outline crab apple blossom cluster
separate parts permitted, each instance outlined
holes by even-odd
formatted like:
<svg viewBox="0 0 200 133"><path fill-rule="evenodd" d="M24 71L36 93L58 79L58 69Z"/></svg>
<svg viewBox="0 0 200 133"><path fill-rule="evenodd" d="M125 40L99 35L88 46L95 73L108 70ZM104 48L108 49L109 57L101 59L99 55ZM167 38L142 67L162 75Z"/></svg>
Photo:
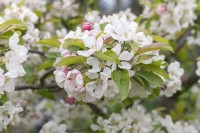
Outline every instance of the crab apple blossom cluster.
<svg viewBox="0 0 200 133"><path fill-rule="evenodd" d="M20 6L18 6L14 3L13 2L10 8L6 8L4 12L4 18L5 20L16 19L20 20L25 23L29 25L30 28L34 27L33 25L38 19L37 15L34 13L28 8L24 6L18 7Z"/></svg>
<svg viewBox="0 0 200 133"><path fill-rule="evenodd" d="M181 77L182 77L184 73L184 69L180 67L180 63L177 61L170 63L167 69L168 75L169 73L170 80L166 80L165 83L166 81L166 87L165 89L161 91L161 95L164 95L168 97L174 96L172 95L176 93L176 92L181 90L181 83L182 85Z"/></svg>
<svg viewBox="0 0 200 133"><path fill-rule="evenodd" d="M58 86L65 89L69 97L73 97L78 100L81 100L85 102L93 102L104 97L112 98L120 94L126 97L130 89L135 89L131 82L130 78L133 78L136 72L140 72L143 67L133 69L138 64L150 64L157 61L164 61L159 56L158 49L139 51L142 49L153 46L157 47L157 45L153 45L153 40L151 36L145 35L142 31L138 31L138 24L135 22L130 20L125 16L120 17L116 15L112 16L105 16L97 23L92 26L89 25L89 23L84 23L82 32L80 27L75 31L70 31L65 37L62 41L62 45L60 47L61 56L56 60L55 65L57 69L54 73ZM124 95L119 91L120 85L116 82L120 82L120 80L125 80L126 91ZM120 79L120 72L126 75L125 79ZM142 59L144 55L146 58ZM91 26L94 29L90 29Z"/></svg>
<svg viewBox="0 0 200 133"><path fill-rule="evenodd" d="M0 57L0 60L1 66L5 66L5 69L1 68L0 69L0 95L4 94L4 92L12 92L15 90L15 86L14 79L16 79L18 77L24 76L26 73L22 65L23 62L27 60L28 56L27 55L28 51L24 46L20 45L18 45L19 41L19 35L16 33L14 33L9 39L9 49L5 54L5 55Z"/></svg>
<svg viewBox="0 0 200 133"><path fill-rule="evenodd" d="M88 22L92 24L98 23L100 20L102 21L101 19L100 12L96 10L89 12L84 16L84 21ZM127 20L132 21L136 19L136 15L132 13L130 8L125 9L127 10L123 10L117 13L113 14L114 16L119 18L123 16L126 16ZM102 16L105 17L106 20L107 18L106 16Z"/></svg>
<svg viewBox="0 0 200 133"><path fill-rule="evenodd" d="M94 131L103 131L106 133L114 133L118 132L127 133L147 133L151 132L156 133L162 133L166 132L171 133L184 133L189 132L194 133L198 133L198 131L196 127L191 124L184 121L180 121L174 122L173 121L170 115L166 115L166 117L162 117L159 113L158 111L154 110L153 112L147 113L145 108L136 102L130 108L121 110L121 114L117 113L112 113L109 117L108 119L103 119L105 118L99 117L97 119L97 124L92 124L90 128Z"/></svg>
<svg viewBox="0 0 200 133"><path fill-rule="evenodd" d="M20 121L19 113L23 111L23 108L19 106L20 105L14 106L11 102L7 102L2 106L0 106L0 131L2 131L2 130L7 128L7 126L11 123L13 125L18 122Z"/></svg>
<svg viewBox="0 0 200 133"><path fill-rule="evenodd" d="M177 0L175 1L171 0L164 2L156 3L152 3L148 0L143 0L141 3L143 4L145 9L144 9L143 13L144 17L149 18L153 17L152 18L152 20L150 23L150 30L157 33L157 34L164 35L167 33L167 34L171 35L171 36L180 31L183 29L187 28L189 25L193 25L194 23L194 21L197 17L195 13L196 6L196 0L189 0L191 1L185 0Z"/></svg>

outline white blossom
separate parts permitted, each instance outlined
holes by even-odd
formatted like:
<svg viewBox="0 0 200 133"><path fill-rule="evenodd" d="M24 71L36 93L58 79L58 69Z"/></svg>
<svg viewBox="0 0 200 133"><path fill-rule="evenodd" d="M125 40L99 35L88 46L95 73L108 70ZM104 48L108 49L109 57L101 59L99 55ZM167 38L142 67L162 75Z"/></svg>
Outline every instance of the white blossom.
<svg viewBox="0 0 200 133"><path fill-rule="evenodd" d="M7 102L2 106L0 106L0 121L1 125L0 127L0 131L2 131L2 129L6 129L7 127L10 123L14 125L16 123L20 121L19 113L23 111L23 108L19 106L14 106L11 102Z"/></svg>
<svg viewBox="0 0 200 133"><path fill-rule="evenodd" d="M170 78L170 80L166 80L166 89L161 91L161 95L166 95L164 96L170 97L178 91L182 90L181 89L181 85L182 83L181 78L184 73L184 69L180 68L180 63L176 61L172 63L168 66L167 70Z"/></svg>
<svg viewBox="0 0 200 133"><path fill-rule="evenodd" d="M67 126L64 124L62 124L58 125L52 121L47 122L44 126L43 124L43 126L41 130L40 129L40 133L68 133L66 132Z"/></svg>

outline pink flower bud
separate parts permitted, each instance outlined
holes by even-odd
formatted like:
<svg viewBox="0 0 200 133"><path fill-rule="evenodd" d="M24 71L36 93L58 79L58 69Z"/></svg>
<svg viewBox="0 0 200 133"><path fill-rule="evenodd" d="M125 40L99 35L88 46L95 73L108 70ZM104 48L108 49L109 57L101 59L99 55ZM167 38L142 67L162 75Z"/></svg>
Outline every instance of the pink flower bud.
<svg viewBox="0 0 200 133"><path fill-rule="evenodd" d="M63 57L76 56L76 54L75 53L68 50L64 50L66 51L61 52L61 56Z"/></svg>
<svg viewBox="0 0 200 133"><path fill-rule="evenodd" d="M73 97L66 97L66 102L70 104L71 105L73 105L75 102L75 98Z"/></svg>
<svg viewBox="0 0 200 133"><path fill-rule="evenodd" d="M70 71L70 69L66 67L62 67L64 68L60 68L62 69L60 70L66 74Z"/></svg>
<svg viewBox="0 0 200 133"><path fill-rule="evenodd" d="M83 22L82 26L82 30L85 31L86 30L90 31L92 28L91 24L87 22Z"/></svg>
<svg viewBox="0 0 200 133"><path fill-rule="evenodd" d="M156 13L161 16L161 15L167 11L167 6L165 5L161 5L157 7Z"/></svg>

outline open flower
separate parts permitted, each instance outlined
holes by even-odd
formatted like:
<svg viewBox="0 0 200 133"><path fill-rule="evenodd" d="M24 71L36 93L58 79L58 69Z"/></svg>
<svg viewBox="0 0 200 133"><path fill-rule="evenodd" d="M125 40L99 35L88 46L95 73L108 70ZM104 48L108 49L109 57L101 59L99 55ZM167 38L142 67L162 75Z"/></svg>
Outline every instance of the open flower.
<svg viewBox="0 0 200 133"><path fill-rule="evenodd" d="M15 84L13 79L11 77L11 79L7 77L8 73L4 74L4 72L0 67L0 97L3 93L4 95L4 91L7 92L13 92L15 88Z"/></svg>
<svg viewBox="0 0 200 133"><path fill-rule="evenodd" d="M98 37L97 40L95 36L89 36L83 39L85 47L89 48L90 49L86 50L77 51L78 55L81 55L87 57L92 56L90 55L94 54L95 51L98 51L102 49L103 45L103 39L102 37Z"/></svg>
<svg viewBox="0 0 200 133"><path fill-rule="evenodd" d="M66 78L64 82L64 88L67 92L69 96L73 96L76 95L76 94L81 92L84 91L85 88L83 86L83 77L81 72L75 69L70 71L69 71L66 76Z"/></svg>
<svg viewBox="0 0 200 133"><path fill-rule="evenodd" d="M115 70L114 67L110 66L112 65L112 63L108 61L104 62L105 61L99 61L97 58L93 57L88 57L86 61L88 65L92 66L92 68L87 71L92 72L102 72L106 74L108 78L110 78L111 72Z"/></svg>
<svg viewBox="0 0 200 133"><path fill-rule="evenodd" d="M130 52L126 51L122 51L121 44L117 44L112 50L118 55L121 62L121 65L118 66L122 69L126 69L130 70L132 66L128 61L130 61L134 56L134 52L132 51Z"/></svg>
<svg viewBox="0 0 200 133"><path fill-rule="evenodd" d="M25 71L22 65L20 64L27 60L28 56L27 55L28 51L24 46L18 45L19 39L19 37L17 33L15 33L10 37L9 42L9 46L11 50L9 51L5 54L5 57L7 60L6 64L5 62L6 67L7 71L8 69L7 76L11 78L15 78L19 76L24 76L26 72Z"/></svg>
<svg viewBox="0 0 200 133"><path fill-rule="evenodd" d="M86 84L86 89L91 95L92 96L99 99L103 96L105 91L106 91L107 87L107 81L108 79L106 74L101 72L100 74L96 73L88 72L86 73L89 78L93 80L92 81Z"/></svg>
<svg viewBox="0 0 200 133"><path fill-rule="evenodd" d="M124 16L123 16L119 18L114 18L114 16L110 23L105 26L104 32L109 35L116 40L121 41L128 41L132 40L135 35L137 27L138 26L137 23L128 21L128 19Z"/></svg>
<svg viewBox="0 0 200 133"><path fill-rule="evenodd" d="M66 67L62 67L61 69L54 71L56 81L59 87L63 88L64 87L64 83L66 78L66 76L69 71L70 70Z"/></svg>

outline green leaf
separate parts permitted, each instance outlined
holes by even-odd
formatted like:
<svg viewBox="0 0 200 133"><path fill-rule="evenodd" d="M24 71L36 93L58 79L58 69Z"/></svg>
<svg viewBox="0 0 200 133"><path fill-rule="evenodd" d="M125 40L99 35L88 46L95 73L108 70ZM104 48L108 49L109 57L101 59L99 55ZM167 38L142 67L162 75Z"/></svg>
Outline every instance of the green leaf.
<svg viewBox="0 0 200 133"><path fill-rule="evenodd" d="M173 48L171 46L159 43L153 43L155 44L147 45L139 49L135 55L137 55L147 52L157 50L168 50L173 52Z"/></svg>
<svg viewBox="0 0 200 133"><path fill-rule="evenodd" d="M55 38L49 38L41 40L40 40L36 43L38 44L47 45L48 46L55 47L59 47L61 43L60 41L59 41Z"/></svg>
<svg viewBox="0 0 200 133"><path fill-rule="evenodd" d="M131 42L129 43L131 47L135 54L139 49L139 44L138 44L134 42Z"/></svg>
<svg viewBox="0 0 200 133"><path fill-rule="evenodd" d="M7 32L14 30L23 30L27 29L27 25L25 24L21 21L17 19L10 19L12 20L8 20L4 22L1 24L0 25L0 35L5 34Z"/></svg>
<svg viewBox="0 0 200 133"><path fill-rule="evenodd" d="M51 68L53 66L54 58L53 60L48 58L48 59L42 62L44 63L37 68L37 72L38 72L45 69Z"/></svg>
<svg viewBox="0 0 200 133"><path fill-rule="evenodd" d="M116 70L111 73L111 77L118 89L119 89L120 93L120 99L122 100L126 99L126 98L128 95L129 91L130 79L129 75L128 70L125 70L119 71Z"/></svg>
<svg viewBox="0 0 200 133"><path fill-rule="evenodd" d="M143 55L139 56L139 57L136 63L138 64L142 63L147 60L148 60L155 56L156 55Z"/></svg>
<svg viewBox="0 0 200 133"><path fill-rule="evenodd" d="M121 65L121 63L117 55L114 51L110 50L105 51L107 52L102 53L99 51L95 52L94 56L100 60L104 60L114 62L120 65Z"/></svg>
<svg viewBox="0 0 200 133"><path fill-rule="evenodd" d="M151 84L155 86L161 87L165 84L164 83L161 77L156 74L152 72L144 71L143 70L137 73L140 77L142 77L143 78Z"/></svg>
<svg viewBox="0 0 200 133"><path fill-rule="evenodd" d="M18 3L18 7L19 7L23 6L26 0L22 0Z"/></svg>
<svg viewBox="0 0 200 133"><path fill-rule="evenodd" d="M151 37L152 37L154 41L165 44L170 45L169 41L166 39L162 37L154 35L151 35Z"/></svg>
<svg viewBox="0 0 200 133"><path fill-rule="evenodd" d="M85 63L86 59L86 57L80 56L70 56L65 58L64 58L57 62L55 66L59 67L64 66L73 65L74 64L78 64Z"/></svg>
<svg viewBox="0 0 200 133"><path fill-rule="evenodd" d="M106 23L100 24L100 27L103 32L105 27L108 23L108 22L104 22Z"/></svg>
<svg viewBox="0 0 200 133"><path fill-rule="evenodd" d="M166 71L161 68L159 68L161 67L154 64L141 64L140 67L146 71L154 72L155 73L167 79L171 79L170 78Z"/></svg>
<svg viewBox="0 0 200 133"><path fill-rule="evenodd" d="M144 87L145 85L141 77L136 74L135 74L133 78L136 82L137 82L142 86Z"/></svg>
<svg viewBox="0 0 200 133"><path fill-rule="evenodd" d="M80 39L76 39L68 38L70 39L66 39L64 42L63 48L66 49L73 51L76 51L82 49L86 49L82 40Z"/></svg>
<svg viewBox="0 0 200 133"><path fill-rule="evenodd" d="M9 100L6 94L2 94L4 95L1 95L0 102L3 103L7 102Z"/></svg>
<svg viewBox="0 0 200 133"><path fill-rule="evenodd" d="M45 98L53 100L55 100L55 99L52 93L48 90L38 90L37 93Z"/></svg>

